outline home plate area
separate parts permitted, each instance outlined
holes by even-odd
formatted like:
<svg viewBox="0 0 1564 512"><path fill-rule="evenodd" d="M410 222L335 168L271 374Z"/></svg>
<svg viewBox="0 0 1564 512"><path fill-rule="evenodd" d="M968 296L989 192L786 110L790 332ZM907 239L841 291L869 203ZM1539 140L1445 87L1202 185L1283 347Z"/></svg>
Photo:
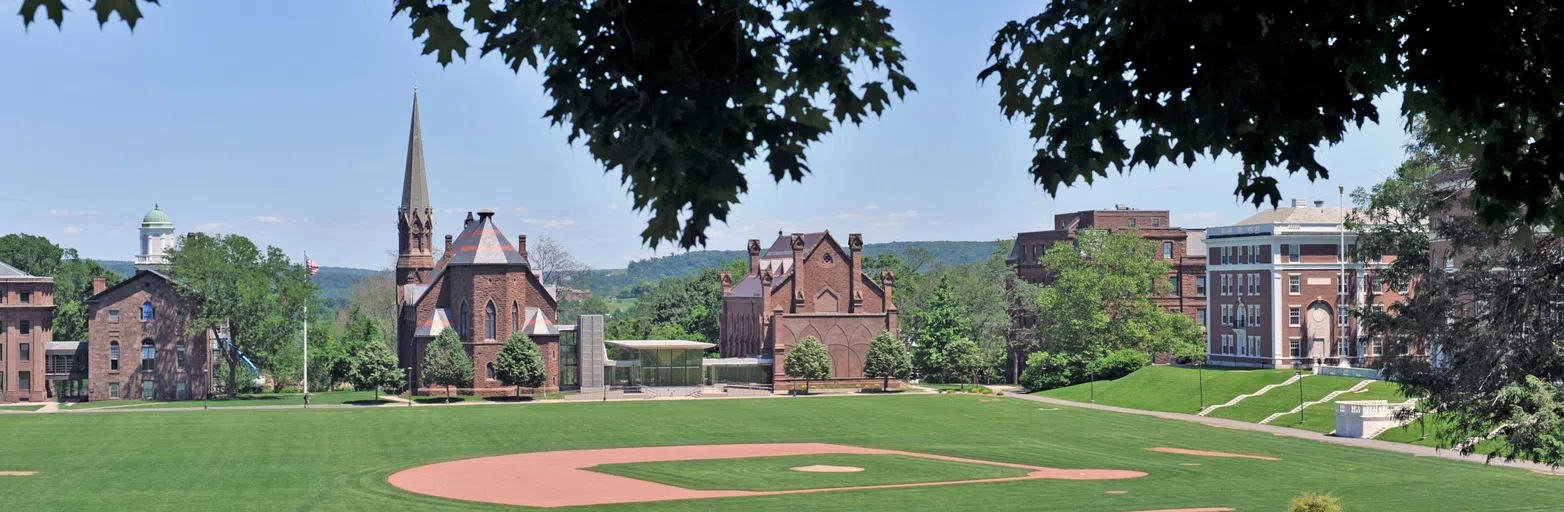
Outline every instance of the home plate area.
<svg viewBox="0 0 1564 512"><path fill-rule="evenodd" d="M468 501L536 507L558 507L728 497L740 497L850 490L897 488L1043 479L1082 480L1130 479L1146 476L1144 472L1100 469L1059 469L901 451L816 443L673 446L540 452L460 460L415 467L390 475L389 484L414 493Z"/></svg>

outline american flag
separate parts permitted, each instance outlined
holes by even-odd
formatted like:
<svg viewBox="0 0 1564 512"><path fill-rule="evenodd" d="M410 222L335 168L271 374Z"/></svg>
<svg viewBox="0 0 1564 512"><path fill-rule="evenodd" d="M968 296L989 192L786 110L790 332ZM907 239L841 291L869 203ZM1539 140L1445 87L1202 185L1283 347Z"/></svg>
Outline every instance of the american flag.
<svg viewBox="0 0 1564 512"><path fill-rule="evenodd" d="M319 266L311 259L306 258L306 267L309 275L313 277L317 275L319 271Z"/></svg>

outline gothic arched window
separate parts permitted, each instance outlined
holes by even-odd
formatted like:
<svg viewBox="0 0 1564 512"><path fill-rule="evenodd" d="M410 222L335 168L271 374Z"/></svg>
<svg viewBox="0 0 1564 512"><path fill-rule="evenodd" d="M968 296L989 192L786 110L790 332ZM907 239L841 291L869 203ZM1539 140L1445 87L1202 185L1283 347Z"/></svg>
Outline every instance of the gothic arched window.
<svg viewBox="0 0 1564 512"><path fill-rule="evenodd" d="M465 339L470 340L471 330L471 316L469 304L464 301L461 306L458 320L459 324L458 329L458 334Z"/></svg>
<svg viewBox="0 0 1564 512"><path fill-rule="evenodd" d="M492 340L496 338L496 308L491 300L485 307L485 339Z"/></svg>
<svg viewBox="0 0 1564 512"><path fill-rule="evenodd" d="M513 333L520 330L520 321L518 304L513 300L511 315L511 329Z"/></svg>
<svg viewBox="0 0 1564 512"><path fill-rule="evenodd" d="M154 321L155 317L155 310L150 302L144 302L141 309L141 321L146 322Z"/></svg>

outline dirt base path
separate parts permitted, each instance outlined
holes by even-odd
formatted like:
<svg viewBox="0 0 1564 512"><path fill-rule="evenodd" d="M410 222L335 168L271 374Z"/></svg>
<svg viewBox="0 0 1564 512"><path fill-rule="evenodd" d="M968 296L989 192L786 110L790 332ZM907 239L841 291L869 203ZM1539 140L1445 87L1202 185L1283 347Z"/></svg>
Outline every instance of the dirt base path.
<svg viewBox="0 0 1564 512"><path fill-rule="evenodd" d="M914 487L1039 479L1089 480L1139 478L1147 474L1135 471L1084 469L1059 469L899 451L817 443L747 444L680 446L540 452L462 460L421 466L395 473L387 480L394 486L416 493L460 500L537 507L559 507L690 499L771 495L851 490ZM768 457L813 454L890 454L959 462L1013 467L1031 470L1027 476L989 479L778 491L697 490L585 470L596 465L667 461Z"/></svg>

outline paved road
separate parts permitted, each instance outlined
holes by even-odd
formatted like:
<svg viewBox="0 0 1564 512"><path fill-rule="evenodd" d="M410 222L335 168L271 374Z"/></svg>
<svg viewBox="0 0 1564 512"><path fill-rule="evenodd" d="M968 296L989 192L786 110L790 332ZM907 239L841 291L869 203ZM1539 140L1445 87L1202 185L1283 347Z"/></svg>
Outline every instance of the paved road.
<svg viewBox="0 0 1564 512"><path fill-rule="evenodd" d="M1484 464L1486 456L1480 455L1465 456L1454 450L1443 450L1425 446L1368 439L1333 437L1306 430L1188 414L1141 410L1098 404L1076 402L1023 393L1013 389L1004 389L1006 397L1060 406L1074 407L1146 416L1204 424L1213 426L1266 433L1327 443L1403 453L1417 456L1436 457ZM1564 476L1563 470L1545 465L1521 461L1508 462L1498 459L1486 463L1492 465L1525 469L1540 473Z"/></svg>

